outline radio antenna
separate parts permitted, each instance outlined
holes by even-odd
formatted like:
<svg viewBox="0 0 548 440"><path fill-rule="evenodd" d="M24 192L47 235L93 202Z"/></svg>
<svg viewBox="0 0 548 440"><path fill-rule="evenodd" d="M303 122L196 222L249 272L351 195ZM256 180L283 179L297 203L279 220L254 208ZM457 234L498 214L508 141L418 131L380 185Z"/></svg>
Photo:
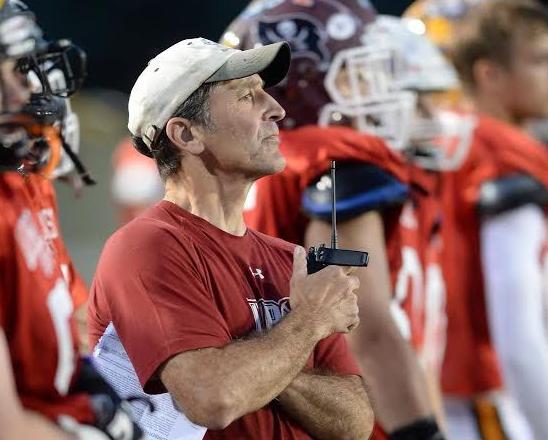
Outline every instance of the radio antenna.
<svg viewBox="0 0 548 440"><path fill-rule="evenodd" d="M331 249L337 249L338 247L337 227L336 224L337 221L336 216L336 163L333 159L331 162L331 174L332 188L331 186L332 191L331 196L332 205L331 220L332 226L332 230Z"/></svg>

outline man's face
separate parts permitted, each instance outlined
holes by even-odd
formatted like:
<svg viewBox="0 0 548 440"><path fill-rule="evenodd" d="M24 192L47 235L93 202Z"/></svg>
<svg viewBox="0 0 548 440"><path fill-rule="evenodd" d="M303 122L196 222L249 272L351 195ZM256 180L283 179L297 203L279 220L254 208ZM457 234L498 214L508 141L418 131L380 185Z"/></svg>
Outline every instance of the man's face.
<svg viewBox="0 0 548 440"><path fill-rule="evenodd" d="M285 167L285 162L279 150L279 140L277 122L285 117L285 112L279 104L267 93L263 89L263 84L260 76L256 74L249 77L226 82L213 89L209 98L212 127L205 132L203 141L208 157L204 158L211 163L214 168L233 173L238 173L248 178L254 179L280 171Z"/></svg>
<svg viewBox="0 0 548 440"><path fill-rule="evenodd" d="M11 60L7 60L0 63L0 113L16 112L20 110L25 103L29 100L30 94L30 90L25 76L15 70L15 61Z"/></svg>
<svg viewBox="0 0 548 440"><path fill-rule="evenodd" d="M537 33L534 38L526 38L523 34L518 37L514 43L512 53L511 63L505 74L505 84L504 88L509 109L517 120L528 118L548 116L548 28L541 32Z"/></svg>

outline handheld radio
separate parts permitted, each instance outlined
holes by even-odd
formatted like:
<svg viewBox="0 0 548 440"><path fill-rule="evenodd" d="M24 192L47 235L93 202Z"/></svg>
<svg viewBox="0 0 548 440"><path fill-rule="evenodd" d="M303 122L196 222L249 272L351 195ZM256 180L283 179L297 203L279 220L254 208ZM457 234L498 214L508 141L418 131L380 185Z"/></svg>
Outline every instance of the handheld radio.
<svg viewBox="0 0 548 440"><path fill-rule="evenodd" d="M314 273L330 265L344 266L365 267L368 265L369 257L368 253L360 251L342 249L338 249L338 244L336 224L336 168L335 161L331 161L331 178L332 184L331 188L332 202L332 239L330 248L322 244L317 247L310 247L308 251L307 260L307 270L308 274Z"/></svg>

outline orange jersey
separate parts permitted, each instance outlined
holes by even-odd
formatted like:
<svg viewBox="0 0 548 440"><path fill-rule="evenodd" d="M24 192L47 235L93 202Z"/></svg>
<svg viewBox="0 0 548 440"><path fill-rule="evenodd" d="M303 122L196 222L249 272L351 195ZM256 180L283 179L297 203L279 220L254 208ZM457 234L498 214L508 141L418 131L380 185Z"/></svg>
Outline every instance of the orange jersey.
<svg viewBox="0 0 548 440"><path fill-rule="evenodd" d="M281 173L261 179L254 184L247 199L244 214L247 226L294 243L303 244L305 231L309 220L301 210L301 200L304 189L318 177L329 169L331 160L346 161L357 161L373 165L390 174L403 183L419 190L411 189L411 197L402 210L398 208L384 211L385 235L395 299L393 310L400 327L420 353L425 341L432 338L425 333L426 316L424 305L434 303L425 299L428 258L438 265L439 255L439 237L435 239L434 223L439 221L439 205L435 203L431 191L435 189L436 177L411 168L380 139L343 127L325 127L307 126L296 130L281 132L281 150L287 162L286 169Z"/></svg>
<svg viewBox="0 0 548 440"><path fill-rule="evenodd" d="M56 253L57 258L60 263L62 272L70 291L75 308L79 307L87 302L88 294L88 290L86 284L75 267L63 240L60 231L60 227L58 217L58 210L57 199L54 186L51 180L36 174L29 174L25 179L33 209L38 215L43 233L46 239L50 244Z"/></svg>
<svg viewBox="0 0 548 440"><path fill-rule="evenodd" d="M405 203L397 220L398 226L392 236L387 236L387 249L394 295L392 311L400 328L411 342L426 367L431 371L440 371L444 353L446 336L445 287L441 266L442 247L441 230L441 203L439 199L439 191L440 177L438 173L426 171L417 167L409 166L411 183L416 188L410 192L409 198Z"/></svg>
<svg viewBox="0 0 548 440"><path fill-rule="evenodd" d="M447 284L448 341L442 376L442 386L445 393L466 396L500 388L503 384L495 351L490 339L485 306L484 288L480 255L479 231L480 223L476 210L481 184L492 179L517 172L531 175L548 187L548 149L520 130L500 121L484 116L480 116L465 160L458 169L443 174L443 199L444 219L442 231L444 245L443 262L444 277Z"/></svg>
<svg viewBox="0 0 548 440"><path fill-rule="evenodd" d="M24 407L38 412L54 420L61 414L69 415L82 422L93 422L94 418L88 396L83 394L69 395L69 389L78 371L78 358L76 330L72 317L73 308L72 301L60 268L60 263L44 232L40 215L33 203L33 195L24 177L16 173L1 173L0 178L0 238L2 245L0 249L0 293L0 324L7 338L17 391Z"/></svg>

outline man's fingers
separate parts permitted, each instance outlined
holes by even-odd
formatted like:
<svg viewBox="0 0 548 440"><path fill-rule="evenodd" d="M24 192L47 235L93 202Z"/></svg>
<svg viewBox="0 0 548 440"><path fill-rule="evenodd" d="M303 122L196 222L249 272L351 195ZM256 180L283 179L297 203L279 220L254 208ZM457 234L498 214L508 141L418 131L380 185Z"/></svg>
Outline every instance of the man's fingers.
<svg viewBox="0 0 548 440"><path fill-rule="evenodd" d="M354 273L358 268L359 267L353 266L343 266L343 267L345 274L349 275Z"/></svg>
<svg viewBox="0 0 548 440"><path fill-rule="evenodd" d="M358 277L350 275L348 278L348 282L350 287L350 290L353 292L357 292L355 291L359 290L360 285L360 281Z"/></svg>
<svg viewBox="0 0 548 440"><path fill-rule="evenodd" d="M304 248L300 246L295 246L293 257L293 277L303 278L307 276L307 267L306 252Z"/></svg>

